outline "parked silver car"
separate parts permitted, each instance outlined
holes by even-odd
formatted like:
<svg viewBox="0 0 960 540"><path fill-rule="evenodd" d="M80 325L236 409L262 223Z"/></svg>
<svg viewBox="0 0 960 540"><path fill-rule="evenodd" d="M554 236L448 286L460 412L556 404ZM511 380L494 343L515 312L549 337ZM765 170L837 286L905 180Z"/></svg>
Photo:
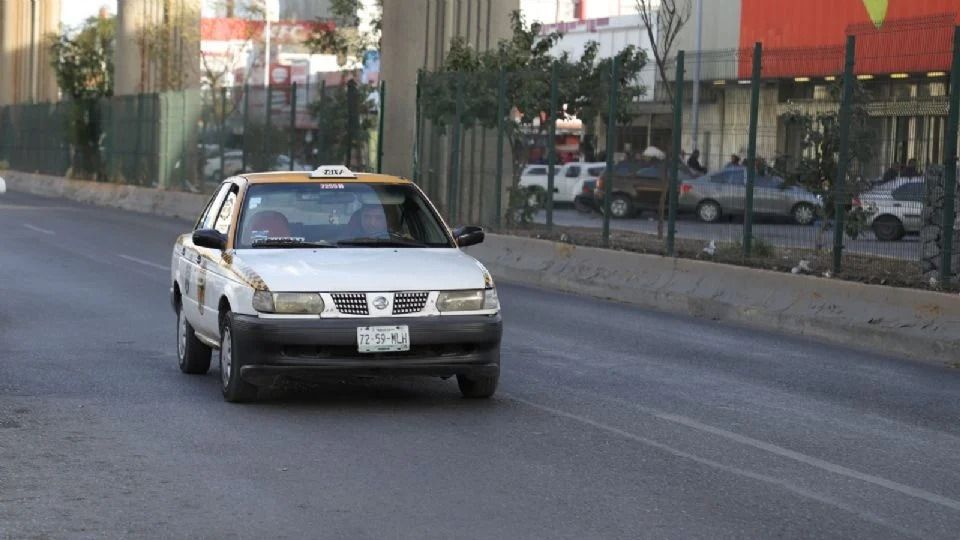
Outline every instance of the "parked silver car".
<svg viewBox="0 0 960 540"><path fill-rule="evenodd" d="M694 212L702 222L715 222L724 214L744 214L746 202L746 167L729 167L694 179L683 181L680 186L679 207L681 211ZM792 218L797 224L807 225L815 221L822 206L820 199L814 194L800 186L788 185L781 177L762 175L755 177L754 194L754 214L759 215L783 216Z"/></svg>
<svg viewBox="0 0 960 540"><path fill-rule="evenodd" d="M867 225L871 227L877 239L881 241L896 241L902 239L907 233L919 233L922 222L922 213L925 188L925 181L923 177L910 177L908 178L899 178L883 183L864 193L854 200L854 205L861 207L869 213Z"/></svg>

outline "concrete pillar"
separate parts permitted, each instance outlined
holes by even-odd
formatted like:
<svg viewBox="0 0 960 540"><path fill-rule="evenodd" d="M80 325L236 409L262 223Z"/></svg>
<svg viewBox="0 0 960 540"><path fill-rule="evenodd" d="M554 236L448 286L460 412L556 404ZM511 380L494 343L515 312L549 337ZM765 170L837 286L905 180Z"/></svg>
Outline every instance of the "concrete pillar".
<svg viewBox="0 0 960 540"><path fill-rule="evenodd" d="M451 38L461 36L482 50L495 47L499 40L509 37L510 31L509 17L511 12L519 8L520 0L389 0L383 3L382 76L389 88L385 110L384 171L393 174L412 176L412 147L415 137L416 99L416 79L418 69L434 70L441 65ZM422 167L425 171L429 163L429 151L424 147Z"/></svg>
<svg viewBox="0 0 960 540"><path fill-rule="evenodd" d="M55 76L50 64L46 35L59 29L60 3L56 0L0 0L0 105L58 100L58 93Z"/></svg>
<svg viewBox="0 0 960 540"><path fill-rule="evenodd" d="M117 31L117 41L115 57L115 94L121 95L191 89L199 87L200 75L200 0L118 0Z"/></svg>

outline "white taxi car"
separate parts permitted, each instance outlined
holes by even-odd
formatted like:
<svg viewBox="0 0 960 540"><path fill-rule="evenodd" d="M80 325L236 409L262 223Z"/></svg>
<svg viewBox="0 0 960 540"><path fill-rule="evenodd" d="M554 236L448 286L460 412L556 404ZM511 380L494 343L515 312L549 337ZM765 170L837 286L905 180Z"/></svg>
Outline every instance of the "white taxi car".
<svg viewBox="0 0 960 540"><path fill-rule="evenodd" d="M473 226L450 230L420 189L408 180L386 175L353 173L342 166L323 166L315 171L246 174L224 180L190 233L179 237L172 252L171 297L177 316L177 348L180 370L191 375L208 372L213 348L219 351L222 394L228 402L255 400L258 387L271 384L279 378L307 379L359 375L399 375L455 376L464 397L483 398L493 395L498 385L502 326L498 296L489 271L459 248L484 241L484 230Z"/></svg>

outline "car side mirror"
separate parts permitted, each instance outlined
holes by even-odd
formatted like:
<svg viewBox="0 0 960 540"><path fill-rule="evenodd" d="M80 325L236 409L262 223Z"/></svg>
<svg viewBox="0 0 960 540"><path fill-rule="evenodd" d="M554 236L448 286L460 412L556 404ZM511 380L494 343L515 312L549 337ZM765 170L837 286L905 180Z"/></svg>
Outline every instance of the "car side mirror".
<svg viewBox="0 0 960 540"><path fill-rule="evenodd" d="M453 230L453 234L459 247L466 247L482 243L485 238L485 233L482 227L472 226L465 226Z"/></svg>
<svg viewBox="0 0 960 540"><path fill-rule="evenodd" d="M199 229L194 231L192 237L193 242L196 246L220 250L221 251L225 250L226 246L226 236L214 229Z"/></svg>

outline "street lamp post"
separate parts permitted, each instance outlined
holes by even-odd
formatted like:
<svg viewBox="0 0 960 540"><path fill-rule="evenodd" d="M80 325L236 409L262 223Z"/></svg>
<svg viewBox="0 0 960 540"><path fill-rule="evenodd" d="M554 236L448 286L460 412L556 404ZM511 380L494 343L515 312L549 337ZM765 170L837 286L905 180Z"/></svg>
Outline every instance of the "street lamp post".
<svg viewBox="0 0 960 540"><path fill-rule="evenodd" d="M265 32L264 36L265 46L265 58L263 72L264 79L263 84L266 88L269 84L269 77L271 46L271 23L279 20L279 0L265 0Z"/></svg>

